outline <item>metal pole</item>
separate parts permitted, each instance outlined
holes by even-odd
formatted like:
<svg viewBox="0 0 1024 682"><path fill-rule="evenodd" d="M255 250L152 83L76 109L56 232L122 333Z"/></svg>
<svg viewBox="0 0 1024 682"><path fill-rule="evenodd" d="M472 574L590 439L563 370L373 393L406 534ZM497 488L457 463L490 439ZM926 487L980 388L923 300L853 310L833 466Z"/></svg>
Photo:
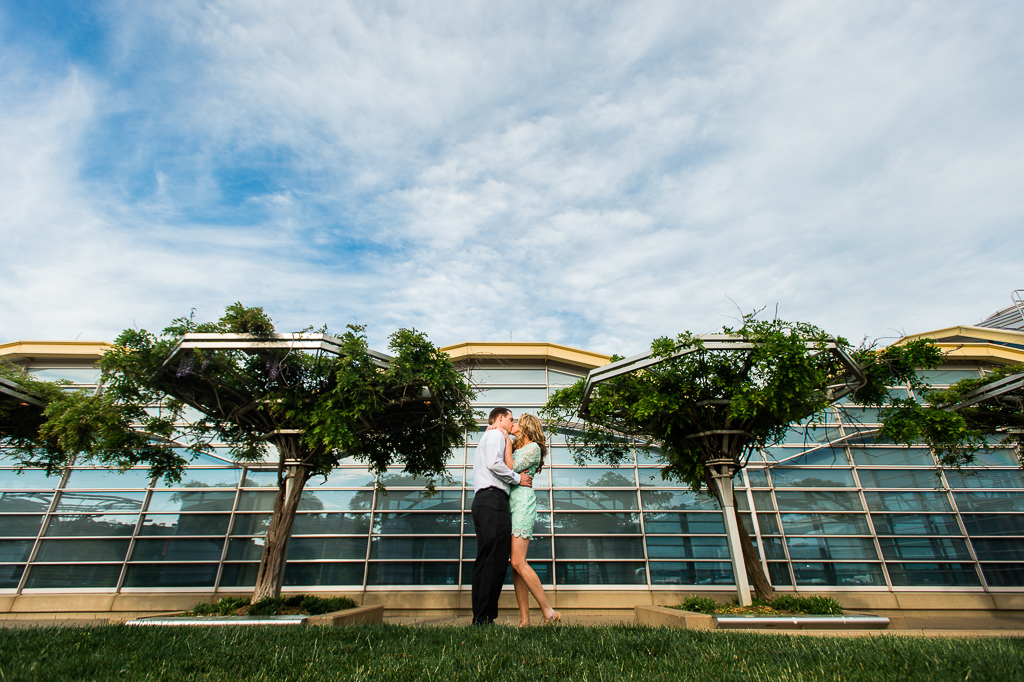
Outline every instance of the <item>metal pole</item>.
<svg viewBox="0 0 1024 682"><path fill-rule="evenodd" d="M733 476L739 464L731 460L716 460L707 463L712 472L712 478L717 488L722 502L730 553L737 593L738 605L743 606L748 606L752 603L749 584L742 552L742 545L740 540L733 491Z"/></svg>

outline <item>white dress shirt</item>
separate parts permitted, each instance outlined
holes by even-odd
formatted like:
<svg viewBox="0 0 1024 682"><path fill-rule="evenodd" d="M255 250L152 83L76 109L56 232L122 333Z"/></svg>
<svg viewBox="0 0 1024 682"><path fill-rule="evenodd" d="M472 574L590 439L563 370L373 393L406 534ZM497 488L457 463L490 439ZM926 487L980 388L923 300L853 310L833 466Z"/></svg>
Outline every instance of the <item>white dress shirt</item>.
<svg viewBox="0 0 1024 682"><path fill-rule="evenodd" d="M487 430L480 440L476 450L473 467L474 475L474 492L478 491L488 487L496 487L509 494L512 485L520 485L521 475L513 471L505 464L504 458L506 442L503 432L499 429Z"/></svg>

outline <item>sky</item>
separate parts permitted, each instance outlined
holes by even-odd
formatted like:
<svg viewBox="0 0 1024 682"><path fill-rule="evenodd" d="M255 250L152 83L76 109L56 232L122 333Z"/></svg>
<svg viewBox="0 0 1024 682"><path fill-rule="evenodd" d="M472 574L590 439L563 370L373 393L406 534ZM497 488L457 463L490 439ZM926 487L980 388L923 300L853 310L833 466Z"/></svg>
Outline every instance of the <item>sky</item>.
<svg viewBox="0 0 1024 682"><path fill-rule="evenodd" d="M605 353L642 353L656 336L713 332L750 312L813 323L854 342L977 322L1011 303L1010 292L1024 287L1024 6L1020 2L590 2L354 2L298 0L0 1L0 343L27 339L112 340L128 326L158 331L179 315L213 320L233 301L265 307L280 331L364 324L372 347L384 350L392 330L414 326L440 346L468 341L547 341Z"/></svg>

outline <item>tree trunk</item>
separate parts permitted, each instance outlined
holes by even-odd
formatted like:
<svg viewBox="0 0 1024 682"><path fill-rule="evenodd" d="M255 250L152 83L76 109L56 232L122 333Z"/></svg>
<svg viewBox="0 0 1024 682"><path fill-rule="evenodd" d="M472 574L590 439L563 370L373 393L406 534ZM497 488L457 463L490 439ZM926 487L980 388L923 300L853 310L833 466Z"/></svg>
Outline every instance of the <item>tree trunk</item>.
<svg viewBox="0 0 1024 682"><path fill-rule="evenodd" d="M738 530L742 551L744 565L746 569L748 580L754 589L756 598L760 600L769 600L775 598L775 592L765 573L750 536L745 527L738 511L736 513ZM705 476L707 487L713 492L724 512L725 506L710 476ZM735 492L732 500L735 505ZM752 518L756 518L752 513Z"/></svg>
<svg viewBox="0 0 1024 682"><path fill-rule="evenodd" d="M301 464L287 467L287 476L280 482L275 500L273 513L265 539L265 543L258 570L252 601L255 602L268 597L279 597L281 592L288 548L297 509L305 484L310 476L308 467ZM292 448L282 447L283 443L278 443L283 459Z"/></svg>

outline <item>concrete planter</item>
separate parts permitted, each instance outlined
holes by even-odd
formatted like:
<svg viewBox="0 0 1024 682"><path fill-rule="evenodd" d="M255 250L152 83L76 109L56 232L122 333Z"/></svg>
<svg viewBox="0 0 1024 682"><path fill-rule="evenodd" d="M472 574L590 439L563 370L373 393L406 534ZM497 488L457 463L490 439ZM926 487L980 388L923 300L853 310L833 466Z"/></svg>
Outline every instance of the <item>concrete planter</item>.
<svg viewBox="0 0 1024 682"><path fill-rule="evenodd" d="M771 629L788 630L811 629L817 630L830 629L844 630L906 629L905 620L899 616L877 616L866 614L849 614L837 616L819 615L784 616L730 615L710 615L657 606L635 606L635 623L657 627L671 627L702 630L747 629Z"/></svg>
<svg viewBox="0 0 1024 682"><path fill-rule="evenodd" d="M363 623L378 624L383 621L383 605L359 607L317 615L247 616L211 616L207 617L164 615L147 617L126 621L126 625L167 627L172 626L195 626L208 627L231 626L301 626L306 625L339 626Z"/></svg>

